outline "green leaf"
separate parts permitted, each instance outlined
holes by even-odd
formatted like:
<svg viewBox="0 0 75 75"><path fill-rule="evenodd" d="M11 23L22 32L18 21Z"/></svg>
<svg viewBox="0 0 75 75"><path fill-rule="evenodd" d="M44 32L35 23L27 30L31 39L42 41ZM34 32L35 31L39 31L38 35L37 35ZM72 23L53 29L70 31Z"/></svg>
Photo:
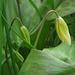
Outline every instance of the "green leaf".
<svg viewBox="0 0 75 75"><path fill-rule="evenodd" d="M35 4L32 0L29 0L29 1L35 9L42 20L42 15L39 10Z"/></svg>
<svg viewBox="0 0 75 75"><path fill-rule="evenodd" d="M60 16L65 16L71 14L75 12L75 0L66 0L62 2L58 7L58 8L55 9L58 13ZM51 14L50 14L47 19L48 20L54 19L56 16L57 15L52 15L51 17Z"/></svg>
<svg viewBox="0 0 75 75"><path fill-rule="evenodd" d="M3 40L2 42L3 38L3 27L1 18L1 14L0 16L0 75L1 75L1 63L2 59L1 61L2 57L2 44ZM0 11L2 11L2 5L3 7L2 3L3 5L3 0L1 0L0 3Z"/></svg>
<svg viewBox="0 0 75 75"><path fill-rule="evenodd" d="M55 9L64 1L66 0L54 0Z"/></svg>
<svg viewBox="0 0 75 75"><path fill-rule="evenodd" d="M75 65L75 58L74 60L75 54L75 41L72 37L72 42L71 46L67 46L69 45L67 43L63 44L65 43L62 43L58 46L54 48L49 49L51 48L46 48L42 50L49 53L50 51L50 55L51 54L63 61L73 66Z"/></svg>
<svg viewBox="0 0 75 75"><path fill-rule="evenodd" d="M75 37L75 22L73 25L69 25L69 28L71 36Z"/></svg>
<svg viewBox="0 0 75 75"><path fill-rule="evenodd" d="M2 37L3 39L2 34L2 25L1 18L1 14L0 16L0 59L1 59L2 53ZM0 61L0 75L1 75L1 60Z"/></svg>
<svg viewBox="0 0 75 75"><path fill-rule="evenodd" d="M49 3L52 8L53 10L54 8L54 0L48 0Z"/></svg>
<svg viewBox="0 0 75 75"><path fill-rule="evenodd" d="M38 40L36 48L39 49L43 49L45 44L45 40L48 34L50 25L50 21L45 21L44 25L41 32L40 36Z"/></svg>
<svg viewBox="0 0 75 75"><path fill-rule="evenodd" d="M27 27L28 27L32 24L30 23L31 21L29 20L32 20L33 16L34 15L36 11L29 1L30 0L22 0L20 5L21 9L22 16L24 25ZM40 0L32 0L39 9L40 4L41 6ZM38 14L38 16L39 16L39 15Z"/></svg>
<svg viewBox="0 0 75 75"><path fill-rule="evenodd" d="M38 14L36 13L38 12L36 12L33 17L30 21L29 30L31 31L33 28L34 26L35 30L36 30L38 26L42 21L41 19L40 21L40 18ZM39 11L41 11L43 18L45 15L51 8L50 4L49 4L48 0L44 0L42 4L39 9Z"/></svg>
<svg viewBox="0 0 75 75"><path fill-rule="evenodd" d="M42 51L36 50L35 49L31 50L31 51L27 59L24 63L19 73L19 75L36 75L34 74L39 75L75 75L75 66L74 68L75 62L75 57L74 59L75 55L75 40L73 39L72 38L72 42L71 46L67 46L69 45L66 43L63 44L63 43L58 46L54 48L47 48Z"/></svg>

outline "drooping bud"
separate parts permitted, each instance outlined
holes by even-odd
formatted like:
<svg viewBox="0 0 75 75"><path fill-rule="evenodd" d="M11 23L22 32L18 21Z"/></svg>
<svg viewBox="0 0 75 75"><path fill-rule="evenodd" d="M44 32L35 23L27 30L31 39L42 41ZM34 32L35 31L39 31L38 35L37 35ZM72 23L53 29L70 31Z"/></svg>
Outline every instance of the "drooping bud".
<svg viewBox="0 0 75 75"><path fill-rule="evenodd" d="M70 46L71 44L71 37L70 36L68 27L66 23L63 19L63 18L59 16L56 20L56 30L59 37L61 41L65 42L66 41Z"/></svg>
<svg viewBox="0 0 75 75"><path fill-rule="evenodd" d="M16 42L14 41L13 40L12 45L15 51L16 50L18 49L18 46Z"/></svg>
<svg viewBox="0 0 75 75"><path fill-rule="evenodd" d="M21 30L23 34L23 36L28 43L30 43L30 37L28 29L24 26L23 27L22 25Z"/></svg>
<svg viewBox="0 0 75 75"><path fill-rule="evenodd" d="M18 52L16 51L14 51L15 54L20 61L23 62L24 60L23 56Z"/></svg>

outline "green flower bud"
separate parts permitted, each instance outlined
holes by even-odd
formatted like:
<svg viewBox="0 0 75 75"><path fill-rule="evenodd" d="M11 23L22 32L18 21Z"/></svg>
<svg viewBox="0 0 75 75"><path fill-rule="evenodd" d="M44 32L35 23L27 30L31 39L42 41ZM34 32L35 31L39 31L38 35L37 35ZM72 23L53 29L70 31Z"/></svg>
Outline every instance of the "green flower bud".
<svg viewBox="0 0 75 75"><path fill-rule="evenodd" d="M24 26L23 27L22 25L21 30L23 34L23 36L28 43L30 43L30 37L28 29Z"/></svg>
<svg viewBox="0 0 75 75"><path fill-rule="evenodd" d="M13 46L14 50L17 50L18 48L18 46L16 42L14 40L12 43L12 48Z"/></svg>
<svg viewBox="0 0 75 75"><path fill-rule="evenodd" d="M23 62L24 60L23 56L18 52L16 51L14 51L15 54L20 61Z"/></svg>
<svg viewBox="0 0 75 75"><path fill-rule="evenodd" d="M71 44L71 37L70 36L68 27L66 23L63 19L63 18L59 16L60 17L56 19L56 30L59 37L61 41L65 42L66 41L70 46Z"/></svg>

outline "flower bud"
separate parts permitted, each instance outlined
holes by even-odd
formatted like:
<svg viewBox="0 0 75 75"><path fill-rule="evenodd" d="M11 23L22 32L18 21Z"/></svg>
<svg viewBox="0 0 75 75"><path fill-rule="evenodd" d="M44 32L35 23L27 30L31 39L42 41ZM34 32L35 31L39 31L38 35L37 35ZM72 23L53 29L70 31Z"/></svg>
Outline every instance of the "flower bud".
<svg viewBox="0 0 75 75"><path fill-rule="evenodd" d="M56 30L59 37L61 41L65 42L66 41L70 46L71 44L71 37L70 36L68 27L66 23L63 19L63 18L59 16L56 20Z"/></svg>
<svg viewBox="0 0 75 75"><path fill-rule="evenodd" d="M23 56L18 52L16 51L14 51L15 54L20 61L23 62L24 60Z"/></svg>
<svg viewBox="0 0 75 75"><path fill-rule="evenodd" d="M16 42L14 40L12 43L12 48L13 46L14 50L17 50L18 48L18 46Z"/></svg>
<svg viewBox="0 0 75 75"><path fill-rule="evenodd" d="M23 36L28 43L30 43L30 37L28 29L24 26L23 27L22 25L21 30L23 34Z"/></svg>

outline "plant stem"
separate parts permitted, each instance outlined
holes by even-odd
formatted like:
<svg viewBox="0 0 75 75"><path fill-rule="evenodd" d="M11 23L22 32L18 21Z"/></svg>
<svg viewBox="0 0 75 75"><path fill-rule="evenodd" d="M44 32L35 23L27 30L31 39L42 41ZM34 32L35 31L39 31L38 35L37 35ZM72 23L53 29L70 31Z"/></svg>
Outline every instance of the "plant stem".
<svg viewBox="0 0 75 75"><path fill-rule="evenodd" d="M42 20L42 15L38 8L37 7L32 0L29 0L29 1L35 9Z"/></svg>
<svg viewBox="0 0 75 75"><path fill-rule="evenodd" d="M37 36L34 46L36 48L40 35L44 24L47 17L51 12L54 12L56 14L57 18L59 17L58 13L54 10L50 10L49 13L48 11L44 18L41 25L39 30Z"/></svg>
<svg viewBox="0 0 75 75"><path fill-rule="evenodd" d="M12 22L11 25L11 27L16 19L21 23L22 27L23 25L23 24L21 20L17 17L15 17ZM10 28L9 31L11 28L10 26Z"/></svg>
<svg viewBox="0 0 75 75"><path fill-rule="evenodd" d="M9 48L11 59L14 72L14 75L17 75L17 72L16 69L17 71L14 59L13 51L11 42L9 29L7 23L4 19L2 15L3 14L6 20L6 12L4 8L4 4L3 6L3 8L2 13L0 10L0 14L2 17L2 22L5 27L6 36L7 40L7 43Z"/></svg>
<svg viewBox="0 0 75 75"><path fill-rule="evenodd" d="M6 41L6 46L5 51L6 61L10 74L11 75L12 75L12 73L9 63L8 58L7 47L7 43ZM22 23L19 18L15 17L17 18L14 18L11 24L11 27L16 19L20 21L21 25ZM9 28L9 33L11 29L12 28Z"/></svg>
<svg viewBox="0 0 75 75"><path fill-rule="evenodd" d="M10 75L12 75L12 73L8 60L7 48L7 41L6 44L5 53L7 65L10 73Z"/></svg>
<svg viewBox="0 0 75 75"><path fill-rule="evenodd" d="M23 22L21 12L19 2L19 0L16 0L17 2L19 13L20 18L23 25Z"/></svg>
<svg viewBox="0 0 75 75"><path fill-rule="evenodd" d="M17 71L14 59L14 56L12 46L10 36L10 34L7 23L5 21L5 28L7 40L7 42L9 49L12 62L14 73L14 75L17 75L17 72L16 69Z"/></svg>

